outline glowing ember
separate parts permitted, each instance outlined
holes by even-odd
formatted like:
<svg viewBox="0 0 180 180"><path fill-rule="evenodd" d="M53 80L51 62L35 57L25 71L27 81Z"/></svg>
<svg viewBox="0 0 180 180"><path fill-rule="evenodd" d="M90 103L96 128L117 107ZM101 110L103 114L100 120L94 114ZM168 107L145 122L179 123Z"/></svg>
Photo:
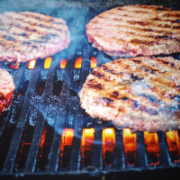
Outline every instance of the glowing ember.
<svg viewBox="0 0 180 180"><path fill-rule="evenodd" d="M75 68L80 69L81 67L82 61L82 57L78 57L75 62Z"/></svg>
<svg viewBox="0 0 180 180"><path fill-rule="evenodd" d="M20 64L19 62L16 66L15 66L11 64L10 67L12 69L18 69Z"/></svg>
<svg viewBox="0 0 180 180"><path fill-rule="evenodd" d="M89 128L91 129L83 129L83 132L81 142L81 154L82 162L82 166L84 166L88 165L92 163L92 152L94 140L94 132L95 132L94 128Z"/></svg>
<svg viewBox="0 0 180 180"><path fill-rule="evenodd" d="M151 166L156 165L160 163L160 149L158 135L157 133L150 133L145 131L144 134L144 139L146 147L146 150L148 154L149 160L151 162L149 162Z"/></svg>
<svg viewBox="0 0 180 180"><path fill-rule="evenodd" d="M34 69L36 62L36 60L31 60L28 64L28 69Z"/></svg>
<svg viewBox="0 0 180 180"><path fill-rule="evenodd" d="M130 129L125 128L124 130L123 128L123 141L124 149L125 153L126 163L130 165L135 165L135 164L137 160L137 136L134 132L133 134Z"/></svg>
<svg viewBox="0 0 180 180"><path fill-rule="evenodd" d="M103 163L106 165L112 165L113 163L113 159L115 147L115 132L114 128L105 128L107 129L103 129L102 134L102 149Z"/></svg>
<svg viewBox="0 0 180 180"><path fill-rule="evenodd" d="M169 149L170 155L172 162L180 162L180 142L178 132L177 130L174 130L166 132L166 136L167 142Z"/></svg>
<svg viewBox="0 0 180 180"><path fill-rule="evenodd" d="M41 138L40 145L39 145L42 149L45 142L46 135L47 131L46 127L44 127L43 132Z"/></svg>
<svg viewBox="0 0 180 180"><path fill-rule="evenodd" d="M51 64L52 58L53 57L47 57L45 60L44 65L44 69L49 69Z"/></svg>
<svg viewBox="0 0 180 180"><path fill-rule="evenodd" d="M73 139L74 135L74 131L73 129L69 129L65 128L63 131L63 132L60 145L60 150L59 165L59 169L65 168L67 167L69 163L71 158L72 146Z"/></svg>
<svg viewBox="0 0 180 180"><path fill-rule="evenodd" d="M88 146L92 146L92 144L94 141L94 132L95 132L94 128L89 128L91 129L83 129L83 133L81 142L82 146L87 146L88 149Z"/></svg>
<svg viewBox="0 0 180 180"><path fill-rule="evenodd" d="M95 57L91 57L91 68L95 68L97 65L97 58Z"/></svg>
<svg viewBox="0 0 180 180"><path fill-rule="evenodd" d="M60 61L60 67L61 69L65 69L67 62L67 60L63 59Z"/></svg>

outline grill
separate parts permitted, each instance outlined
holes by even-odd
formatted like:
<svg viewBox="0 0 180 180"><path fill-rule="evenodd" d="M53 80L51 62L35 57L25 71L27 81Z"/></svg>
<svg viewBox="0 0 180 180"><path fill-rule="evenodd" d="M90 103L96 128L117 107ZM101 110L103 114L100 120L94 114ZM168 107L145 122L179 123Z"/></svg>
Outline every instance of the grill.
<svg viewBox="0 0 180 180"><path fill-rule="evenodd" d="M41 4L41 1L37 2L33 1L28 5L21 4L10 9L8 3L2 2L2 11L12 10L17 11L22 11L27 10L41 12L53 16L59 17L66 21L70 31L72 40L70 46L65 50L45 59L37 60L32 61L26 64L22 63L19 66L10 64L1 63L1 67L10 72L14 78L16 88L13 101L11 107L1 115L0 128L0 176L3 178L11 178L18 177L23 179L28 178L67 178L100 178L105 179L106 177L117 178L120 176L123 178L140 178L157 174L162 175L166 178L173 178L168 173L178 174L180 163L180 131L176 130L165 132L150 133L146 132L138 132L134 133L128 128L120 129L116 128L110 123L106 123L102 122L98 119L93 119L89 116L81 109L78 94L89 73L98 65L115 59L93 48L88 42L85 33L85 25L95 16L101 12L119 5L128 4L128 2L118 1L109 1L105 3L98 1L76 1L67 2L53 1L50 3ZM180 8L180 4L175 1L167 3L161 4L175 9ZM180 58L180 53L172 54L176 59Z"/></svg>

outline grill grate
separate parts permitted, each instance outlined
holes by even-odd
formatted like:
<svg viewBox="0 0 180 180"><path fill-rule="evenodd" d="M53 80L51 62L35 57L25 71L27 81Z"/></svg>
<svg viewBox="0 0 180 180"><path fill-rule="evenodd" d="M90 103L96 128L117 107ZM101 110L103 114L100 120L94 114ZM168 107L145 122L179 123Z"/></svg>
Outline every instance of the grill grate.
<svg viewBox="0 0 180 180"><path fill-rule="evenodd" d="M68 49L53 56L51 65L49 69L44 69L44 60L37 60L34 69L29 69L26 64L21 63L18 69L11 69L9 65L1 63L1 67L6 69L13 75L16 87L14 99L10 109L5 112L1 115L0 128L0 176L26 174L35 175L47 175L51 174L62 175L66 175L79 174L79 178L81 174L97 173L98 174L117 172L137 172L141 170L159 170L169 168L179 169L180 165L180 144L179 135L180 131L178 131L178 137L170 153L165 132L158 132L157 135L159 143L159 159L154 156L147 154L144 133L140 132L135 133L136 138L134 151L127 153L125 149L125 144L123 144L125 136L122 129L115 129L111 123L99 123L99 119L93 119L86 114L82 108L81 110L79 99L77 95L88 75L92 70L90 61L91 57L96 57L98 65L107 62L112 61L114 58L94 49L87 41L85 34L85 26L89 20L105 9L93 8L87 7L62 7L51 12L50 14L64 19L67 23L70 29L72 41ZM94 128L94 140L88 151L82 155L82 139L83 129ZM106 128L113 128L115 140L115 145L112 151L107 148L108 144L102 147L103 131ZM82 63L81 68L74 68L76 59L82 57ZM65 138L62 133L66 130L73 130L73 139L71 144L71 133ZM60 60L67 59L66 69L60 68ZM159 160L157 165L150 164ZM180 54L173 54L178 59ZM128 136L126 141L133 139Z"/></svg>

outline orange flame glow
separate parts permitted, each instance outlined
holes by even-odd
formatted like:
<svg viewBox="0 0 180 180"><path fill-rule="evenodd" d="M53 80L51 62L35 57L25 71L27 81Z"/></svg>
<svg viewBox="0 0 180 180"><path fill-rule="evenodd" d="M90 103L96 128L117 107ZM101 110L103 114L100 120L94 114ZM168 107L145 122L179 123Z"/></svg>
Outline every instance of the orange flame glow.
<svg viewBox="0 0 180 180"><path fill-rule="evenodd" d="M65 146L71 146L73 141L74 134L74 130L72 129L66 129L65 127L65 131L64 129L62 137L62 142L63 142Z"/></svg>
<svg viewBox="0 0 180 180"><path fill-rule="evenodd" d="M75 62L75 67L76 69L80 69L81 67L82 61L82 57L78 57Z"/></svg>
<svg viewBox="0 0 180 180"><path fill-rule="evenodd" d="M31 60L28 64L28 69L34 69L36 62L36 60Z"/></svg>
<svg viewBox="0 0 180 180"><path fill-rule="evenodd" d="M94 141L94 132L95 132L94 128L89 128L91 129L83 129L82 139L81 140L81 144L84 148L89 149L91 149L92 145Z"/></svg>
<svg viewBox="0 0 180 180"><path fill-rule="evenodd" d="M170 155L171 157L174 156L173 159L174 162L180 162L180 142L178 132L177 130L174 130L166 132L166 136L167 142L169 149Z"/></svg>
<svg viewBox="0 0 180 180"><path fill-rule="evenodd" d="M42 149L45 142L46 135L47 131L46 127L44 127L43 132L41 136L40 145L39 145Z"/></svg>
<svg viewBox="0 0 180 180"><path fill-rule="evenodd" d="M19 62L16 66L15 66L11 64L10 67L12 69L18 69L20 64Z"/></svg>
<svg viewBox="0 0 180 180"><path fill-rule="evenodd" d="M65 152L66 154L65 149L65 148L73 146L72 145L74 135L74 131L73 129L69 129L65 128L63 131L63 132L60 145L60 152L59 165L60 163L59 168L61 169L63 165L63 158ZM70 154L67 155L70 157ZM71 153L68 151L67 151L67 152Z"/></svg>
<svg viewBox="0 0 180 180"><path fill-rule="evenodd" d="M88 160L89 155L92 154L93 145L94 141L94 132L95 132L94 128L89 128L91 129L83 129L82 137L81 142L81 149L82 165L84 166L86 164L85 161Z"/></svg>
<svg viewBox="0 0 180 180"><path fill-rule="evenodd" d="M95 68L97 65L97 58L95 57L91 57L91 68Z"/></svg>
<svg viewBox="0 0 180 180"><path fill-rule="evenodd" d="M103 128L102 135L102 150L103 160L104 164L108 165L112 165L113 160L112 162L107 162L108 157L107 159L108 154L110 157L113 153L114 155L115 145L115 132L114 128L105 128L104 130Z"/></svg>
<svg viewBox="0 0 180 180"><path fill-rule="evenodd" d="M123 131L123 141L124 149L125 153L126 161L129 165L134 165L136 163L137 159L137 136L134 132L133 134L130 129L124 128Z"/></svg>
<svg viewBox="0 0 180 180"><path fill-rule="evenodd" d="M66 59L62 59L60 62L60 67L61 69L65 69L67 62L67 60Z"/></svg>
<svg viewBox="0 0 180 180"><path fill-rule="evenodd" d="M45 60L44 65L44 69L49 69L52 61L52 57L47 57Z"/></svg>
<svg viewBox="0 0 180 180"><path fill-rule="evenodd" d="M158 135L157 133L150 133L146 131L144 133L144 139L146 147L146 150L151 160L152 159L154 160L150 162L150 164L151 166L156 165L160 163L160 149Z"/></svg>

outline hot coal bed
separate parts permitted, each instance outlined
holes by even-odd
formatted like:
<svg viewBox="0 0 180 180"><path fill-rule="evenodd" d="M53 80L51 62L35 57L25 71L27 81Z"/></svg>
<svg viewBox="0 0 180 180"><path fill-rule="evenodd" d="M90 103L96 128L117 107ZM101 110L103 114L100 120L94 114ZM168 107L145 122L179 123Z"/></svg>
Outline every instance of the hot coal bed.
<svg viewBox="0 0 180 180"><path fill-rule="evenodd" d="M7 2L1 2L2 11L35 11L61 18L66 21L71 33L71 43L69 47L63 51L45 59L31 61L27 63L23 63L16 65L1 63L1 67L10 72L13 76L16 88L13 101L11 107L0 116L0 178L12 178L28 179L32 178L43 179L57 178L66 179L95 178L105 179L111 178L142 179L151 177L156 178L163 177L163 179L169 179L179 174L180 168L180 131L176 130L165 132L147 133L149 132L139 132L133 133L129 128L119 129L115 127L110 123L103 123L96 119L92 119L80 106L78 94L89 73L97 66L115 59L95 49L88 43L85 31L86 24L95 16L104 11L119 5L128 4L126 1L109 1L105 3L98 1L77 1L65 2L52 1L49 6L48 2L39 2L32 1L32 4L26 5L21 2L15 5L13 1L8 1L15 6L9 6ZM162 5L180 9L180 5L177 1L171 2L165 1ZM172 54L176 59L180 59L180 54ZM150 4L146 2L132 2L132 4L139 3ZM151 4L156 4L151 1Z"/></svg>

